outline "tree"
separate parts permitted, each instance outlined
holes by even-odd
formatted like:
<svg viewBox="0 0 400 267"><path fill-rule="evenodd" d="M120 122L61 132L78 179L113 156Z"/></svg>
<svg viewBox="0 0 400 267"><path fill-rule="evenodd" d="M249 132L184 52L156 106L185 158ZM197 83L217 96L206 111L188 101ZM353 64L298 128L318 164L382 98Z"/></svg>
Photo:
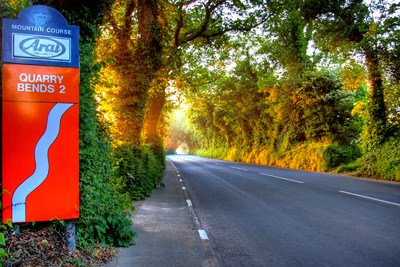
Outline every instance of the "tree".
<svg viewBox="0 0 400 267"><path fill-rule="evenodd" d="M327 40L338 47L345 47L346 50L350 48L343 44L351 44L352 48L357 50L364 54L370 88L368 103L368 118L367 118L364 138L366 150L370 150L384 142L388 136L388 111L385 101L384 86L383 57L390 48L387 41L387 33L391 31L396 31L398 27L393 16L399 5L374 1L368 6L361 0L355 0L349 1L339 0L317 3L313 0L304 2L304 15L307 20L313 20L317 22L319 31L318 37L322 40ZM377 12L382 16L376 17ZM318 4L318 8L314 7Z"/></svg>
<svg viewBox="0 0 400 267"><path fill-rule="evenodd" d="M117 139L131 142L136 145L141 144L141 137L148 143L153 144L156 151L161 145L160 124L163 120L163 111L165 104L165 91L170 81L177 77L181 61L182 50L188 48L192 45L198 47L208 44L221 44L228 32L237 31L248 31L263 22L267 18L266 5L262 2L220 1L210 0L205 2L199 1L188 2L184 1L171 2L154 0L150 1L146 0L136 2L128 0L119 0L115 5L116 11L110 16L108 27L104 28L102 41L104 45L105 57L115 57L114 73L118 78L119 89L118 94L111 92L109 93L115 100L119 107L114 112L119 135ZM118 44L112 44L105 39L113 37L117 40Z"/></svg>
<svg viewBox="0 0 400 267"><path fill-rule="evenodd" d="M115 127L114 138L122 142L127 142L137 147L141 145L141 134L143 126L144 115L144 111L148 97L148 91L155 76L158 70L161 66L160 54L162 49L161 45L162 41L158 10L158 1L141 1L137 2L128 0L115 1L114 10L108 19L108 24L103 27L103 37L99 44L103 59L114 58L113 63L110 67L114 77L113 81L117 86L118 92L113 92L107 89L107 84L103 88L106 95L108 92L111 97L111 106L114 110L114 117L117 121ZM132 17L136 15L136 20Z"/></svg>
<svg viewBox="0 0 400 267"><path fill-rule="evenodd" d="M187 96L191 105L189 118L192 124L197 125L194 133L206 149L210 151L220 148L220 156L238 160L266 162L273 165L278 161L284 161L285 157L300 147L316 144L319 150L314 150L315 156L328 146L338 142L340 146L352 146L358 139L360 131L360 123L358 118L350 114L357 96L356 92L342 90L342 86L337 69L317 70L320 56L310 55L308 49L318 28L304 17L302 1L275 1L270 3L270 10L268 22L260 27L265 31L255 37L253 33L235 44L224 42L230 50L227 54L219 50L206 58L199 58L195 55L190 55L190 64L185 65L187 86L191 88ZM264 153L269 153L268 158L272 154L275 159L263 161L260 156ZM225 68L237 65L233 70Z"/></svg>
<svg viewBox="0 0 400 267"><path fill-rule="evenodd" d="M312 24L308 23L302 16L301 10L302 6L301 5L302 1L294 0L288 1L273 1L271 5L272 15L269 21L264 26L267 37L275 39L272 43L274 53L271 58L273 60L277 60L286 71L287 77L293 80L299 79L303 73L313 69L314 65L307 53L307 49L312 36Z"/></svg>

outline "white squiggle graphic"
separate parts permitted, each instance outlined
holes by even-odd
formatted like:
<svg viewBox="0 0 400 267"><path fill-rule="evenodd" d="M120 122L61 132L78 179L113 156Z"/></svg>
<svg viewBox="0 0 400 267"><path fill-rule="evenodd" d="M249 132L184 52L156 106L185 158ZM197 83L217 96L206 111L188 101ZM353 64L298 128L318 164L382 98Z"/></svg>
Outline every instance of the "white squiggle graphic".
<svg viewBox="0 0 400 267"><path fill-rule="evenodd" d="M50 110L48 117L47 126L45 132L38 142L35 148L35 159L36 167L34 173L22 183L18 187L15 191L12 197L12 222L26 222L26 197L32 192L47 178L49 169L48 151L59 134L61 119L63 115L73 104L69 103L58 103Z"/></svg>

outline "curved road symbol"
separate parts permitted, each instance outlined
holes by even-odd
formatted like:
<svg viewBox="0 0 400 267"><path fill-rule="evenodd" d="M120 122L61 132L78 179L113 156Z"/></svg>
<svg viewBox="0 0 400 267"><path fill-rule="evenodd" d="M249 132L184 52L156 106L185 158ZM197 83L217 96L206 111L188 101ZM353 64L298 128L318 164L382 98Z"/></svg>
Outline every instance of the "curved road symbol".
<svg viewBox="0 0 400 267"><path fill-rule="evenodd" d="M60 129L61 119L63 115L73 104L71 103L57 103L51 110L48 115L47 126L45 132L38 142L34 151L36 167L34 173L17 187L12 197L12 222L26 222L26 200L27 196L42 184L48 176L49 168L48 151L58 136Z"/></svg>

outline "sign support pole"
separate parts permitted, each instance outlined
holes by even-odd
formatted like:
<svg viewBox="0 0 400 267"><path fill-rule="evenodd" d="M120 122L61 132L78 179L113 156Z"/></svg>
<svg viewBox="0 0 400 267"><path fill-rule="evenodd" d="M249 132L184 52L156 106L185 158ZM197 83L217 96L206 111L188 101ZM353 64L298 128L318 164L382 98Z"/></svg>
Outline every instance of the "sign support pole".
<svg viewBox="0 0 400 267"><path fill-rule="evenodd" d="M74 221L68 221L65 227L66 240L67 244L67 249L72 252L76 252L76 232L75 225Z"/></svg>

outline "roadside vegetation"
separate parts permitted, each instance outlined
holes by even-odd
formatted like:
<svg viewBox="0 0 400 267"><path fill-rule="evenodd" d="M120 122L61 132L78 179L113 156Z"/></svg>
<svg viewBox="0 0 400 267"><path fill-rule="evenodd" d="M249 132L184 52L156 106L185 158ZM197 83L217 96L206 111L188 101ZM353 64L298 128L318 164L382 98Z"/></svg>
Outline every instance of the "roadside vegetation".
<svg viewBox="0 0 400 267"><path fill-rule="evenodd" d="M71 256L65 264L79 266L96 265L109 258L113 246L133 245L135 233L131 227L132 200L141 200L150 196L154 187L161 186L166 151L173 152L179 148L203 156L275 166L318 171L352 172L357 175L400 181L400 86L400 45L400 4L387 1L336 0L328 1L298 0L245 1L87 0L0 0L2 18L16 18L21 10L33 4L45 4L59 10L71 24L80 26L80 56L81 60L80 95L80 218L76 221L78 253L81 257ZM20 225L2 225L0 256L5 264L42 265L22 257L51 257L55 264L61 264L54 253L42 253L50 248L63 246L63 221L48 224ZM35 252L27 250L21 239L25 236L37 236ZM44 234L49 231L61 239L52 240ZM174 116L179 108L185 115Z"/></svg>
<svg viewBox="0 0 400 267"><path fill-rule="evenodd" d="M201 51L193 49L185 52L186 66L182 77L184 100L183 111L186 115L185 119L174 120L167 144L171 147L182 144L188 145L191 153L215 158L307 170L320 171L346 172L355 175L396 181L400 181L399 132L400 123L399 82L399 4L389 1L309 1L271 1L269 7L270 15L266 23L242 36L235 35L222 47L203 47Z"/></svg>

